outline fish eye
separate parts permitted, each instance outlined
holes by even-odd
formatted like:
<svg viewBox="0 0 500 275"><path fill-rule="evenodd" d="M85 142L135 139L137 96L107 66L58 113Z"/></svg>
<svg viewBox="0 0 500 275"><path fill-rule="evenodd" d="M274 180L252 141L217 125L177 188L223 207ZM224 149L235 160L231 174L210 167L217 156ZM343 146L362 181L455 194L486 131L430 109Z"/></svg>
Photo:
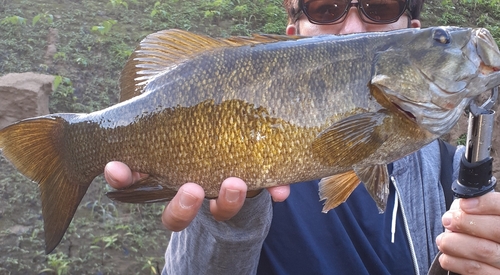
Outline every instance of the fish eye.
<svg viewBox="0 0 500 275"><path fill-rule="evenodd" d="M433 39L437 42L441 43L442 44L449 44L451 39L451 38L449 34L446 30L442 29L436 29L433 34Z"/></svg>

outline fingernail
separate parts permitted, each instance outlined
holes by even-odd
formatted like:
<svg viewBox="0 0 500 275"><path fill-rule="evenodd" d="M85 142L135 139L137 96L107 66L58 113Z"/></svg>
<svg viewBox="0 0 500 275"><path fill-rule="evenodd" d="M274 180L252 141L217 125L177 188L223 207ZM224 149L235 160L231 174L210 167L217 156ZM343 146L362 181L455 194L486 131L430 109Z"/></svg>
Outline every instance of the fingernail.
<svg viewBox="0 0 500 275"><path fill-rule="evenodd" d="M443 259L445 256L445 254L441 254L438 259L439 263L442 264ZM450 273L445 271L444 275L445 274L449 274Z"/></svg>
<svg viewBox="0 0 500 275"><path fill-rule="evenodd" d="M187 192L183 191L181 194L181 196L179 202L181 207L185 209L188 209L192 207L196 202L197 201L196 197L191 194Z"/></svg>
<svg viewBox="0 0 500 275"><path fill-rule="evenodd" d="M446 212L442 217L442 223L444 227L447 227L451 225L452 218L452 214L448 212Z"/></svg>
<svg viewBox="0 0 500 275"><path fill-rule="evenodd" d="M105 173L105 177L107 180L109 184L114 185L118 182L116 180L112 175L112 173L109 173L106 165L104 172Z"/></svg>
<svg viewBox="0 0 500 275"><path fill-rule="evenodd" d="M286 196L287 190L282 189L278 189L273 191L274 192L272 196L272 200L275 202L282 202L286 199L287 195Z"/></svg>
<svg viewBox="0 0 500 275"><path fill-rule="evenodd" d="M231 189L227 189L225 195L225 199L229 202L236 202L240 197L240 191L238 190Z"/></svg>
<svg viewBox="0 0 500 275"><path fill-rule="evenodd" d="M477 198L470 198L468 199L462 199L461 204L462 209L471 209L476 208L479 204L479 199Z"/></svg>
<svg viewBox="0 0 500 275"><path fill-rule="evenodd" d="M436 244L438 248L439 248L442 237L442 234L441 234L437 236L436 240Z"/></svg>

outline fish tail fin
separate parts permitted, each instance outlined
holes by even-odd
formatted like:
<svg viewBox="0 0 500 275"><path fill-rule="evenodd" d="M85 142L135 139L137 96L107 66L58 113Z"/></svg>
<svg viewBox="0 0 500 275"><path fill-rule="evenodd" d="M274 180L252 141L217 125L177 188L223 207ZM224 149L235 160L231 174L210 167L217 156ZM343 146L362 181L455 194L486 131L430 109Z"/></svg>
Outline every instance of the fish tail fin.
<svg viewBox="0 0 500 275"><path fill-rule="evenodd" d="M45 253L49 253L58 245L71 221L78 206L92 180L78 179L74 174L75 170L65 158L62 148L64 137L64 128L67 124L64 116L49 115L44 117L23 120L0 130L0 148L4 156L23 174L38 184L40 190L44 223L45 239Z"/></svg>

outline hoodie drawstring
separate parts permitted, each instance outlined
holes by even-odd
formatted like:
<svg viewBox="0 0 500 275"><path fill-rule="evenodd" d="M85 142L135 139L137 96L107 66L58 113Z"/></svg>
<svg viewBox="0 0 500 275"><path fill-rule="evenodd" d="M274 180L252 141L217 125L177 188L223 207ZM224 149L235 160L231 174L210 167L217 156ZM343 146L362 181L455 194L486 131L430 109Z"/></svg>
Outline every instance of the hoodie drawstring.
<svg viewBox="0 0 500 275"><path fill-rule="evenodd" d="M399 205L399 199L398 192L395 192L395 194L394 205L392 214L391 231L391 243L394 243L394 241L396 229L397 214Z"/></svg>

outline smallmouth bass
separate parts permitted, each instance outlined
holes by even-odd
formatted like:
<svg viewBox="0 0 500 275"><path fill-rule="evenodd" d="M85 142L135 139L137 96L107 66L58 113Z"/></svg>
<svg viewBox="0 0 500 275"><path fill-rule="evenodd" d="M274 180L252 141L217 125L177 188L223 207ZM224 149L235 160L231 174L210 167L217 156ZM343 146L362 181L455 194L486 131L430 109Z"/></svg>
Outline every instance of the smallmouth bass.
<svg viewBox="0 0 500 275"><path fill-rule="evenodd" d="M500 84L500 53L488 30L450 27L436 27L424 29L408 29L388 32L355 34L342 36L292 37L276 35L262 35L216 39L179 30L162 31L147 36L132 55L122 73L121 82L122 102L103 110L87 114L54 114L24 120L0 130L0 147L4 156L22 173L38 183L41 193L45 235L45 252L50 253L61 240L80 202L92 180L102 172L106 163L113 160L125 162L132 170L150 174L147 178L125 189L108 193L109 197L118 201L136 203L170 200L185 182L196 182L203 187L208 197L217 197L221 181L232 176L242 178L252 190L321 178L320 198L325 200L324 212L344 202L360 181L364 183L380 209L385 209L389 180L386 164L413 152L449 131L474 97Z"/></svg>

